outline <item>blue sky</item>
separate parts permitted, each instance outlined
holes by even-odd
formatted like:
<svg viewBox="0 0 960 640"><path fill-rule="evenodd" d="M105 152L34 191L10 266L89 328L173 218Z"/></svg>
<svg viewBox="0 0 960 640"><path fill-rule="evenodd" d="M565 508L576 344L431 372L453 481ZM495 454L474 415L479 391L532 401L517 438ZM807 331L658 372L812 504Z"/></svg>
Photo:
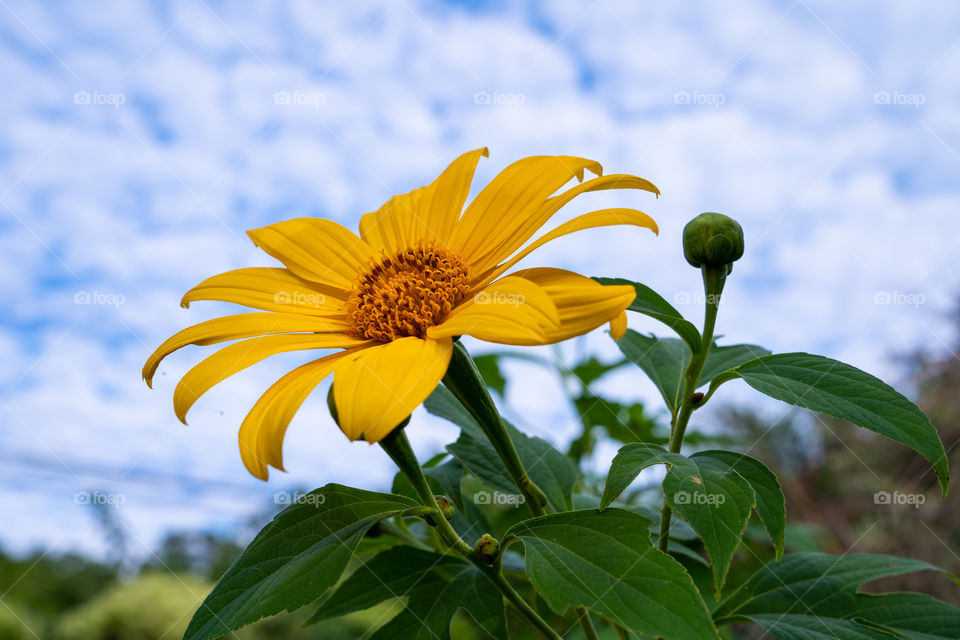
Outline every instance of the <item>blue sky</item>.
<svg viewBox="0 0 960 640"><path fill-rule="evenodd" d="M639 230L591 230L539 250L526 263L641 279L696 318L699 275L681 260L679 231L689 218L705 209L726 212L744 223L748 250L728 285L719 330L729 340L750 340L780 351L813 350L891 376L890 353L916 346L945 351L953 335L944 318L957 289L960 195L960 5L946 2L526 2L228 3L206 2L27 3L0 2L0 119L0 274L7 300L0 318L0 507L18 526L4 528L0 545L10 549L98 550L100 539L87 507L75 501L79 491L121 496L118 514L141 555L165 530L199 526L228 529L290 487L337 482L381 488L393 474L380 449L346 442L327 417L319 391L290 428L286 449L289 470L264 485L243 472L235 431L254 398L297 359L278 357L231 379L201 400L184 428L171 412L172 386L202 350L180 352L165 363L152 392L140 380L140 367L151 349L175 330L227 311L227 305L177 306L183 292L209 275L244 266L271 265L243 232L283 218L311 215L333 218L351 227L392 195L429 182L454 156L482 145L491 149L474 182L481 185L508 163L525 155L554 153L594 157L610 172L637 173L657 183L664 196L610 192L585 196L559 219L608 205L643 209L661 224L660 238ZM562 443L571 433L572 417L555 402L556 380L517 368L528 386L509 400L530 431ZM419 414L412 431L417 451L432 454L456 432ZM631 374L609 380L610 394L655 399L654 389ZM600 332L585 339L588 348L612 356L610 340ZM658 329L634 317L637 330Z"/></svg>

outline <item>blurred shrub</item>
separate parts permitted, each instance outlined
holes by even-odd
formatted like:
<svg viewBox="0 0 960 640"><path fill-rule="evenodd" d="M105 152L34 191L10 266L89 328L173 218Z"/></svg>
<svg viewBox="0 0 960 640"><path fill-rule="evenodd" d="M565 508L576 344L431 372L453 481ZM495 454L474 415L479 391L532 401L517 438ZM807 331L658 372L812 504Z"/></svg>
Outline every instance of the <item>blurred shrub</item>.
<svg viewBox="0 0 960 640"><path fill-rule="evenodd" d="M46 618L84 602L116 581L116 574L114 568L74 554L60 555L37 552L22 558L11 558L0 552L0 593L4 594L3 600L5 604L15 603L30 609Z"/></svg>
<svg viewBox="0 0 960 640"><path fill-rule="evenodd" d="M143 574L133 582L118 584L59 618L51 636L53 640L180 640L194 612L212 587L211 583L169 573L151 571ZM304 627L306 621L313 612L314 607L306 607L294 613L274 616L230 635L231 640L350 640L367 636L372 628L381 625L397 613L396 603L387 602L380 606L316 625ZM458 617L453 624L454 637L464 640L480 639L472 623ZM9 634L3 625L7 619L0 615L0 640L37 640L33 632L24 629L25 636L12 625Z"/></svg>
<svg viewBox="0 0 960 640"><path fill-rule="evenodd" d="M41 624L34 615L4 602L5 606L0 606L0 637L4 640L34 640L41 635Z"/></svg>
<svg viewBox="0 0 960 640"><path fill-rule="evenodd" d="M116 585L88 602L63 616L57 624L53 635L56 640L179 640L185 630L193 611L197 608L212 585L186 577L179 577L171 574L152 573L143 575L132 583Z"/></svg>

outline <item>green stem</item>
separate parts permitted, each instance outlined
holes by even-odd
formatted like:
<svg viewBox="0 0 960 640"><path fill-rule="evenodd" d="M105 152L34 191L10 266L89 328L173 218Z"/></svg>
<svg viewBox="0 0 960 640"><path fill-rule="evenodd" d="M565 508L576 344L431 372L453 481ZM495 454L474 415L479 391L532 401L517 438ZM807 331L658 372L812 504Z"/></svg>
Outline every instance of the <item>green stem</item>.
<svg viewBox="0 0 960 640"><path fill-rule="evenodd" d="M727 265L714 266L706 264L702 270L706 299L703 331L699 350L693 354L684 375L681 406L671 430L669 450L675 453L680 453L686 428L690 417L694 410L702 406L703 402L695 404L693 399L697 384L712 345L719 304L727 272ZM667 552L672 511L665 501L662 509L659 536L659 550Z"/></svg>
<svg viewBox="0 0 960 640"><path fill-rule="evenodd" d="M584 606L578 606L575 611L579 618L578 618L586 640L599 640L598 634L589 616L589 612Z"/></svg>
<svg viewBox="0 0 960 640"><path fill-rule="evenodd" d="M616 633L618 640L630 640L631 637L629 632L621 626L617 624L611 623Z"/></svg>
<svg viewBox="0 0 960 640"><path fill-rule="evenodd" d="M501 415L498 411L480 374L465 347L458 340L454 345L451 361L443 383L464 406L478 422L501 459L508 473L524 497L534 516L544 515L546 511L546 498L542 491L529 477L518 454Z"/></svg>
<svg viewBox="0 0 960 640"><path fill-rule="evenodd" d="M478 557L474 551L456 532L440 511L432 491L406 436L403 428L397 428L379 443L410 481L417 495L422 503L435 509L429 518L441 540L475 565L497 588L508 601L533 625L551 640L561 640L561 636L557 634L517 592L502 574L498 562L495 566L488 564Z"/></svg>
<svg viewBox="0 0 960 640"><path fill-rule="evenodd" d="M500 414L475 364L464 346L458 340L454 345L453 353L448 370L443 380L444 384L468 410L481 426L503 462L510 476L523 495L534 516L546 515L547 500L541 489L530 479ZM579 606L574 609L587 640L598 640L597 633L585 607Z"/></svg>

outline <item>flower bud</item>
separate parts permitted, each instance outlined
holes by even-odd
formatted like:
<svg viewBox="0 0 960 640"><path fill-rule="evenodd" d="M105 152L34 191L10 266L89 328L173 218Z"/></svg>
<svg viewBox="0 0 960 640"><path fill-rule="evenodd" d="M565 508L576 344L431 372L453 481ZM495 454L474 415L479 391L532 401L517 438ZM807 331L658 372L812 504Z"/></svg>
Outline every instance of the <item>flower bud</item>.
<svg viewBox="0 0 960 640"><path fill-rule="evenodd" d="M327 396L327 403L330 414L335 423L339 427L339 420L338 411L335 402L334 395L334 391L333 384L331 384Z"/></svg>
<svg viewBox="0 0 960 640"><path fill-rule="evenodd" d="M479 558L488 564L494 564L498 556L500 547L499 542L488 533L484 533L477 541L474 547L474 551Z"/></svg>
<svg viewBox="0 0 960 640"><path fill-rule="evenodd" d="M442 514L447 521L452 521L455 514L455 509L451 501L447 496L437 495L434 498Z"/></svg>
<svg viewBox="0 0 960 640"><path fill-rule="evenodd" d="M744 247L743 231L739 223L725 215L717 213L702 213L687 223L683 231L683 249L686 260L695 267L728 265L728 274L733 263L743 255Z"/></svg>

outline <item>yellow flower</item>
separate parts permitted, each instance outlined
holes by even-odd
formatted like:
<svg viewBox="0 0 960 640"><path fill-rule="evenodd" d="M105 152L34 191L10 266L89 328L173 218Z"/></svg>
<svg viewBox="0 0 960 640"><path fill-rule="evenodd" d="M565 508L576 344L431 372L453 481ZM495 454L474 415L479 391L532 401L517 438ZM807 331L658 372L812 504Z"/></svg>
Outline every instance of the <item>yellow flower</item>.
<svg viewBox="0 0 960 640"><path fill-rule="evenodd" d="M658 229L650 216L632 209L604 209L576 217L520 249L558 210L582 192L611 189L638 189L660 194L652 182L630 175L602 176L602 167L594 161L570 156L534 156L517 161L498 174L463 211L479 157L488 155L484 148L461 155L432 184L392 198L378 210L361 217L359 237L334 221L316 218L291 219L248 232L254 243L285 266L281 268L248 268L227 272L205 280L183 296L182 307L196 300L225 301L263 310L212 319L181 331L164 342L149 358L142 373L149 386L161 360L180 347L240 340L206 358L183 377L174 391L174 409L181 422L199 397L220 381L274 354L299 350L344 349L300 366L277 380L254 405L239 429L242 462L254 476L266 480L269 465L282 470L282 441L288 424L311 391L332 372L340 427L350 440L380 441L432 392L445 374L451 355L453 337L464 335L508 345L545 345L581 335L609 321L615 338L626 330L625 310L636 296L631 286L603 286L584 276L556 268L533 268L502 276L531 251L556 238L586 228L622 224ZM581 184L552 195L575 176ZM583 183L585 169L599 176Z"/></svg>

